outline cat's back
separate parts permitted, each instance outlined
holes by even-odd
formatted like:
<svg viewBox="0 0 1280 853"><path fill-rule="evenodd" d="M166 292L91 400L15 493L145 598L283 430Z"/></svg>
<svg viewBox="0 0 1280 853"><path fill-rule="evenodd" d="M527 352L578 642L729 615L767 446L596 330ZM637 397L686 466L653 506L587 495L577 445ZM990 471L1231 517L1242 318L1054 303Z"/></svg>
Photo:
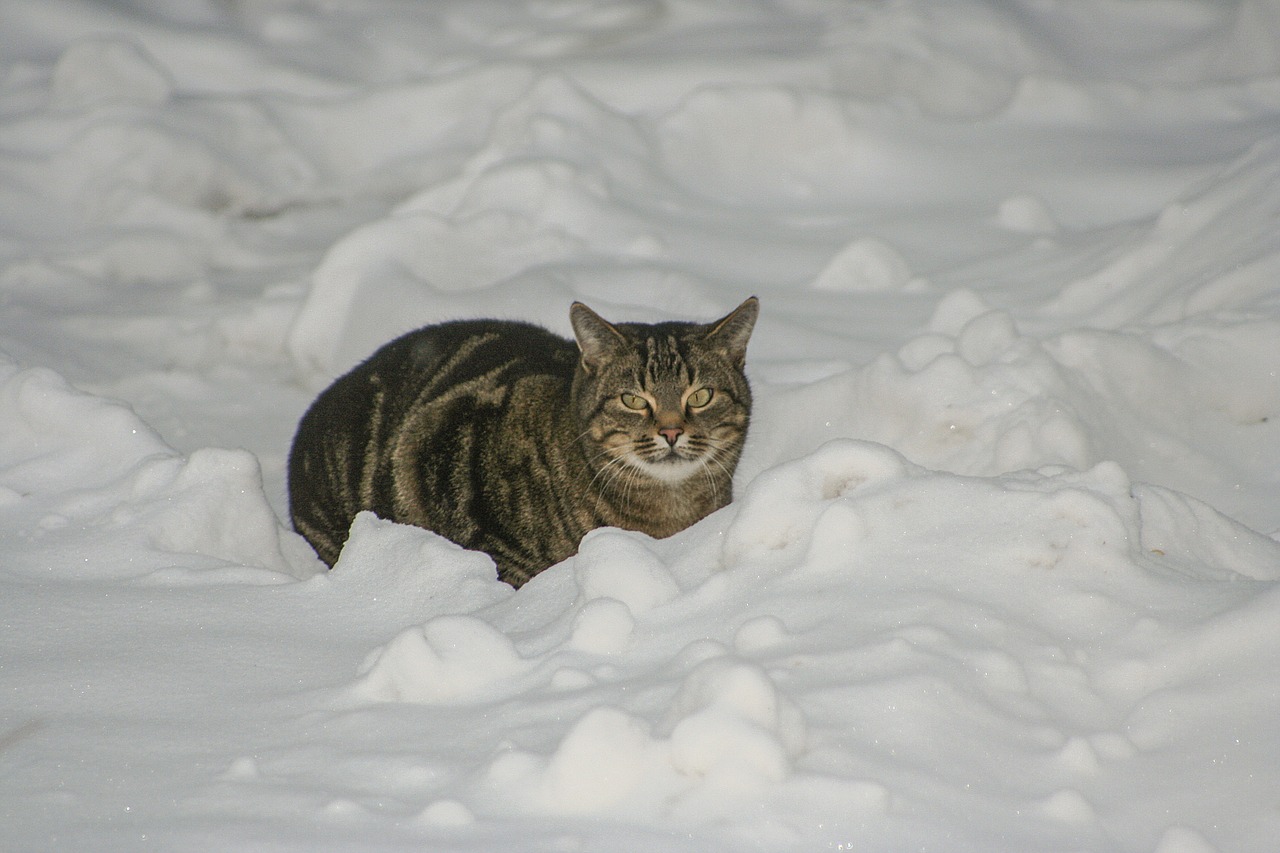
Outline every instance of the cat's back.
<svg viewBox="0 0 1280 853"><path fill-rule="evenodd" d="M382 517L407 520L427 526L461 541L457 526L465 526L465 505L474 503L467 480L475 480L474 451L483 446L505 446L538 427L527 420L565 410L577 361L577 345L540 327L519 321L464 320L423 327L389 342L334 383L317 398L301 420L289 458L290 507L296 528L311 540L324 560L334 563L351 520L360 509L370 509ZM426 511L423 494L450 495L450 519Z"/></svg>
<svg viewBox="0 0 1280 853"><path fill-rule="evenodd" d="M332 467L323 457L341 456L349 468L357 449L366 457L372 445L391 434L412 412L432 403L505 400L514 389L534 386L567 392L576 364L576 346L571 342L530 323L498 320L459 320L421 327L389 342L325 389L304 415L292 446L290 465L303 483L306 465Z"/></svg>
<svg viewBox="0 0 1280 853"><path fill-rule="evenodd" d="M366 380L376 376L379 383L401 394L413 388L471 387L481 390L484 384L510 383L526 377L543 376L570 382L577 362L577 348L572 342L536 325L515 321L489 320L460 320L424 327L408 333L386 344L348 375Z"/></svg>

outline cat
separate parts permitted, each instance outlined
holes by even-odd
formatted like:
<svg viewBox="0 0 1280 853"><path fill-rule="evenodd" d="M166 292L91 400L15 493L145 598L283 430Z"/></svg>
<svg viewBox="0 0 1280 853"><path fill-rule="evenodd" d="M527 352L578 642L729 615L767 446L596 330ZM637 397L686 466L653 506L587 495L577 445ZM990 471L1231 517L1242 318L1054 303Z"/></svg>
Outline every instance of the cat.
<svg viewBox="0 0 1280 853"><path fill-rule="evenodd" d="M367 509L387 520L420 526L494 558L501 579L515 587L575 553L584 534L600 526L627 528L661 538L676 533L728 503L751 412L752 396L744 368L747 344L758 314L755 296L716 322L610 323L578 301L569 310L575 342L523 321L464 320L423 327L388 343L321 393L301 419L289 456L288 481L291 521L327 565L335 564L356 513Z"/></svg>

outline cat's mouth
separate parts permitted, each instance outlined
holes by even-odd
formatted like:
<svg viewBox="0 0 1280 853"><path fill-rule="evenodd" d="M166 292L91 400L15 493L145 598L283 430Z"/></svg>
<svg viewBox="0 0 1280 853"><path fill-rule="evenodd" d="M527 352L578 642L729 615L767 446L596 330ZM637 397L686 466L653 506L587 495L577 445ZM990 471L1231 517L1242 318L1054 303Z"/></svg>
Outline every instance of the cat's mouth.
<svg viewBox="0 0 1280 853"><path fill-rule="evenodd" d="M673 446L655 454L643 456L632 455L633 465L641 471L655 479L670 483L681 482L699 471L702 466L702 462Z"/></svg>

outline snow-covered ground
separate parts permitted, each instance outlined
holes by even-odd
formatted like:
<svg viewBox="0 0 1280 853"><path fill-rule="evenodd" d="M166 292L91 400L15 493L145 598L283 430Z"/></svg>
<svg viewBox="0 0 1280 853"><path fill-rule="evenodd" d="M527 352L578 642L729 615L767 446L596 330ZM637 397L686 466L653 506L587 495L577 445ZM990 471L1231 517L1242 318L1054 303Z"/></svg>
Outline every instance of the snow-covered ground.
<svg viewBox="0 0 1280 853"><path fill-rule="evenodd" d="M0 7L0 847L6 851L1028 851L1271 852L1280 838L1280 11L1272 0L905 0L859 3L818 0L351 0L6 0ZM328 574L283 519L285 453L299 414L323 384L385 341L422 323L467 316L530 318L565 334L574 298L617 320L713 319L754 293L763 305L748 361L758 405L733 504L667 541L606 529L517 593L496 582L490 561L422 531L361 516L339 564Z"/></svg>

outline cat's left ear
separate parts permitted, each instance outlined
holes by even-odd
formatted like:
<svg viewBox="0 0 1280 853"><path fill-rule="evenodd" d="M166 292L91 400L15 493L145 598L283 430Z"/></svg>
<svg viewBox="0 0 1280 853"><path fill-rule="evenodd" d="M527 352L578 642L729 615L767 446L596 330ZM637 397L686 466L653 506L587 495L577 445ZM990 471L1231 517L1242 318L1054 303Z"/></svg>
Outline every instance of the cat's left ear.
<svg viewBox="0 0 1280 853"><path fill-rule="evenodd" d="M570 311L570 319L581 354L584 367L591 373L624 341L622 334L613 326L581 302L573 302Z"/></svg>
<svg viewBox="0 0 1280 853"><path fill-rule="evenodd" d="M740 370L744 367L747 345L759 312L759 303L757 298L753 296L744 301L741 305L724 318L711 324L705 340L727 355L731 362Z"/></svg>

